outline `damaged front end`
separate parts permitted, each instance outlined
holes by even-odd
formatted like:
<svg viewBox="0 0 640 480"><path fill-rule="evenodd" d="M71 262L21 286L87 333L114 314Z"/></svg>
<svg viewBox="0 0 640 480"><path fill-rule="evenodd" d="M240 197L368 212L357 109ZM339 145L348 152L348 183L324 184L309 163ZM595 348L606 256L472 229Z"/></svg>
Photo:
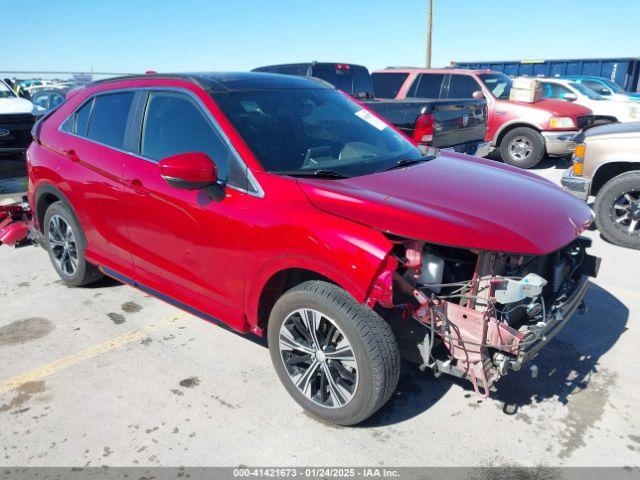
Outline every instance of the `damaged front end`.
<svg viewBox="0 0 640 480"><path fill-rule="evenodd" d="M5 245L19 247L29 245L36 241L35 231L32 227L33 225L31 212L29 204L25 201L4 205L0 205L0 245Z"/></svg>
<svg viewBox="0 0 640 480"><path fill-rule="evenodd" d="M420 363L421 369L432 368L437 375L445 373L470 380L477 394L486 398L495 381L512 370L518 370L558 333L576 310L584 310L583 298L588 285L588 278L597 276L600 259L585 253L592 241L581 236L568 245L547 255L524 255L466 250L392 237L394 247L366 302L389 321L396 335L404 358Z"/></svg>

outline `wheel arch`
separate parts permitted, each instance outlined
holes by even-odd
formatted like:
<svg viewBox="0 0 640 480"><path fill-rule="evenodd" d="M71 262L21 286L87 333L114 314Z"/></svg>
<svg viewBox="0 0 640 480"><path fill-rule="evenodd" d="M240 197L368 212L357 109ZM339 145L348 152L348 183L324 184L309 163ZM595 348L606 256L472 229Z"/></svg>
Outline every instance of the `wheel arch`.
<svg viewBox="0 0 640 480"><path fill-rule="evenodd" d="M522 127L529 128L539 133L541 132L541 129L533 124L520 121L515 121L515 122L504 124L498 131L495 138L494 146L499 147L505 135L511 131L516 128Z"/></svg>
<svg viewBox="0 0 640 480"><path fill-rule="evenodd" d="M246 304L247 321L252 332L260 334L266 326L272 307L280 296L286 291L301 283L311 280L321 280L334 284L343 289L360 303L364 303L374 284L375 279L385 264L385 258L377 259L365 268L361 264L362 269L368 271L367 275L356 280L356 276L343 271L328 263L324 263L320 260L294 255L288 255L274 259L257 274L247 289Z"/></svg>
<svg viewBox="0 0 640 480"><path fill-rule="evenodd" d="M640 171L640 160L636 162L630 161L613 161L605 163L599 166L592 175L591 188L591 195L597 195L601 188L610 180L622 174L632 171Z"/></svg>
<svg viewBox="0 0 640 480"><path fill-rule="evenodd" d="M45 214L50 205L58 201L63 201L75 216L75 214L68 199L61 190L49 183L44 183L37 188L34 195L34 210L37 228L43 234L43 223Z"/></svg>

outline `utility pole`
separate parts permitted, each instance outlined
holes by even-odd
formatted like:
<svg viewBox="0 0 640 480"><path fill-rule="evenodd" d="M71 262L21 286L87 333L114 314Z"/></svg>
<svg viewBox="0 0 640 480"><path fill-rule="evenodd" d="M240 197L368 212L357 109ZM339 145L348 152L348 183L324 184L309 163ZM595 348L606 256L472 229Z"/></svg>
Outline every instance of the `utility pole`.
<svg viewBox="0 0 640 480"><path fill-rule="evenodd" d="M428 0L427 24L426 43L426 68L431 68L431 56L432 22L433 4L433 0Z"/></svg>

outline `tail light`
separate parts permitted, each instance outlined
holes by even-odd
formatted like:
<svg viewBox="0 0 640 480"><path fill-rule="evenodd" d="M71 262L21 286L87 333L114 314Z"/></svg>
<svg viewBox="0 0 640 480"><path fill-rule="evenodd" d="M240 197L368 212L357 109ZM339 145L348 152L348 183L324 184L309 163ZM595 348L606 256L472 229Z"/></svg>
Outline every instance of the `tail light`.
<svg viewBox="0 0 640 480"><path fill-rule="evenodd" d="M582 176L583 172L584 157L586 152L586 145L583 143L578 143L575 147L572 160L573 162L573 171L574 175L578 176Z"/></svg>
<svg viewBox="0 0 640 480"><path fill-rule="evenodd" d="M413 136L413 140L419 144L428 145L432 142L433 138L434 130L434 119L433 114L429 113L425 113L420 115L417 119L415 125Z"/></svg>

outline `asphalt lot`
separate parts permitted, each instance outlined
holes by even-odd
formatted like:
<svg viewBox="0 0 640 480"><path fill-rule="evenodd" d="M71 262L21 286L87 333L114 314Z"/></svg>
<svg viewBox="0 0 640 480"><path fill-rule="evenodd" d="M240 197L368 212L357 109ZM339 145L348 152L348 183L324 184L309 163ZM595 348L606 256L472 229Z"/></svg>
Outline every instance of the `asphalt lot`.
<svg viewBox="0 0 640 480"><path fill-rule="evenodd" d="M0 248L0 466L123 466L127 465L200 466L273 465L396 466L507 465L516 466L640 466L640 386L636 364L640 342L640 252L609 245L595 232L587 233L595 241L592 251L603 259L599 277L591 283L587 296L588 314L575 317L535 361L540 375L532 379L526 371L508 375L497 384L498 390L489 400L478 400L468 384L410 367L404 370L397 393L387 405L363 426L342 428L321 424L305 415L279 384L264 344L208 324L129 287L106 280L90 288L68 289L59 282L44 250L33 247L18 249ZM537 172L558 181L565 163L547 160Z"/></svg>

